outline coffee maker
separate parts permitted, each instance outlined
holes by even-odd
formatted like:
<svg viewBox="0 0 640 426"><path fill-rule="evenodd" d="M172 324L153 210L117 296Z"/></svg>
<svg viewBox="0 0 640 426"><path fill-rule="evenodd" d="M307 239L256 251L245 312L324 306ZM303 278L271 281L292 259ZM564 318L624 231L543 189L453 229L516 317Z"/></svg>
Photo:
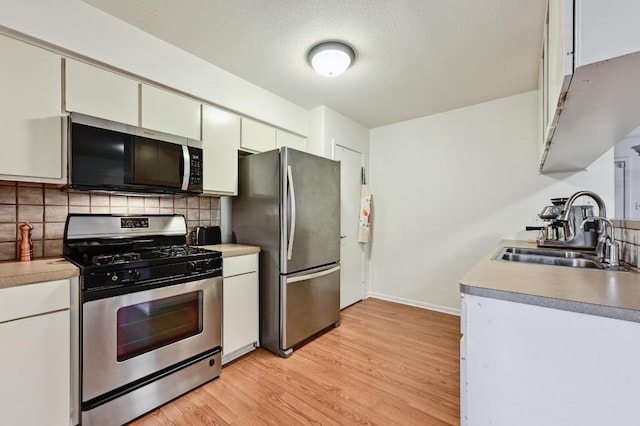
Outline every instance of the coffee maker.
<svg viewBox="0 0 640 426"><path fill-rule="evenodd" d="M593 222L587 222L582 226L584 220L589 217L594 216L593 206L589 205L575 205L571 206L567 221L558 219L564 212L565 204L569 198L552 198L550 207L546 205L538 215L546 224L541 228L537 241L538 246L543 247L570 247L576 249L584 249L591 250L595 249L597 242L597 224Z"/></svg>

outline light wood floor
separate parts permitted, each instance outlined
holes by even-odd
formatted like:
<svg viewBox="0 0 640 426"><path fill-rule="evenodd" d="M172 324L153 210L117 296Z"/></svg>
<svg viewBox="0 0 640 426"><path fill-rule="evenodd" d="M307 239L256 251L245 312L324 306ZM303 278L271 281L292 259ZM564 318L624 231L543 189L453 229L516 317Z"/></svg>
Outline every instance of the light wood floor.
<svg viewBox="0 0 640 426"><path fill-rule="evenodd" d="M136 426L179 425L350 425L459 425L459 317L374 299L368 299L343 310L341 314L342 325L326 333L295 351L289 359L283 359L263 349L259 349L225 366L220 377L140 418L132 424Z"/></svg>

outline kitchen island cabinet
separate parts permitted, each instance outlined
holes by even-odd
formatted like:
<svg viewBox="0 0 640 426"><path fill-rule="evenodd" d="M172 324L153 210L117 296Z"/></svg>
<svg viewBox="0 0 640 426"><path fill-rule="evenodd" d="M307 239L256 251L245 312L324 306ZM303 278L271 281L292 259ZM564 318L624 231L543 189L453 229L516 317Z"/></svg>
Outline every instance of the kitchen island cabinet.
<svg viewBox="0 0 640 426"><path fill-rule="evenodd" d="M47 50L0 34L0 52L2 52L2 65L0 69L0 92L2 100L0 104L0 125L5 155L0 156L0 179L23 181L55 183L66 183L66 144L62 136L63 127L62 104L62 57Z"/></svg>
<svg viewBox="0 0 640 426"><path fill-rule="evenodd" d="M640 374L635 366L640 355L640 296L637 273L585 269L492 260L502 246L532 247L528 242L505 241L472 269L462 280L460 361L461 373L461 425L571 425L635 424L638 414L636 393L640 383Z"/></svg>
<svg viewBox="0 0 640 426"><path fill-rule="evenodd" d="M0 289L0 339L3 348L0 352L0 407L0 425L62 425L77 424L72 403L79 396L74 390L78 384L76 371L77 357L72 352L72 338L77 338L76 325L71 319L72 289L77 289L77 278L9 287Z"/></svg>

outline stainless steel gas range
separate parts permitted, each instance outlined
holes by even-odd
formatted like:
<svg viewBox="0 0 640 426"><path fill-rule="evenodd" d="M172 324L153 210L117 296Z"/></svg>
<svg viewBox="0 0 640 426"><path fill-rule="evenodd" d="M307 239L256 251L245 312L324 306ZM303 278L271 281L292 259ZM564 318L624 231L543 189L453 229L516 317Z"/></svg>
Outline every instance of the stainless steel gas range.
<svg viewBox="0 0 640 426"><path fill-rule="evenodd" d="M221 369L222 253L186 245L187 226L183 215L147 215L135 216L70 214L67 219L64 241L64 255L81 268L81 405L83 425L121 425L202 384L219 376Z"/></svg>

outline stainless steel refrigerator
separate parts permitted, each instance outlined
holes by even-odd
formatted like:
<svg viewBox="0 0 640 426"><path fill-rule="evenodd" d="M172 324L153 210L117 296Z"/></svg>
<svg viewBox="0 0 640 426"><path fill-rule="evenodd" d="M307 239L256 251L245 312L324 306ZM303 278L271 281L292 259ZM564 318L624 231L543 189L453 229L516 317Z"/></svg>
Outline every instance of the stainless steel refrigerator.
<svg viewBox="0 0 640 426"><path fill-rule="evenodd" d="M340 164L336 161L284 147L277 150L247 156L239 160L239 181L238 196L232 200L232 226L237 243L259 245L261 249L260 258L260 345L282 357L288 357L296 347L327 327L337 327L340 322Z"/></svg>

